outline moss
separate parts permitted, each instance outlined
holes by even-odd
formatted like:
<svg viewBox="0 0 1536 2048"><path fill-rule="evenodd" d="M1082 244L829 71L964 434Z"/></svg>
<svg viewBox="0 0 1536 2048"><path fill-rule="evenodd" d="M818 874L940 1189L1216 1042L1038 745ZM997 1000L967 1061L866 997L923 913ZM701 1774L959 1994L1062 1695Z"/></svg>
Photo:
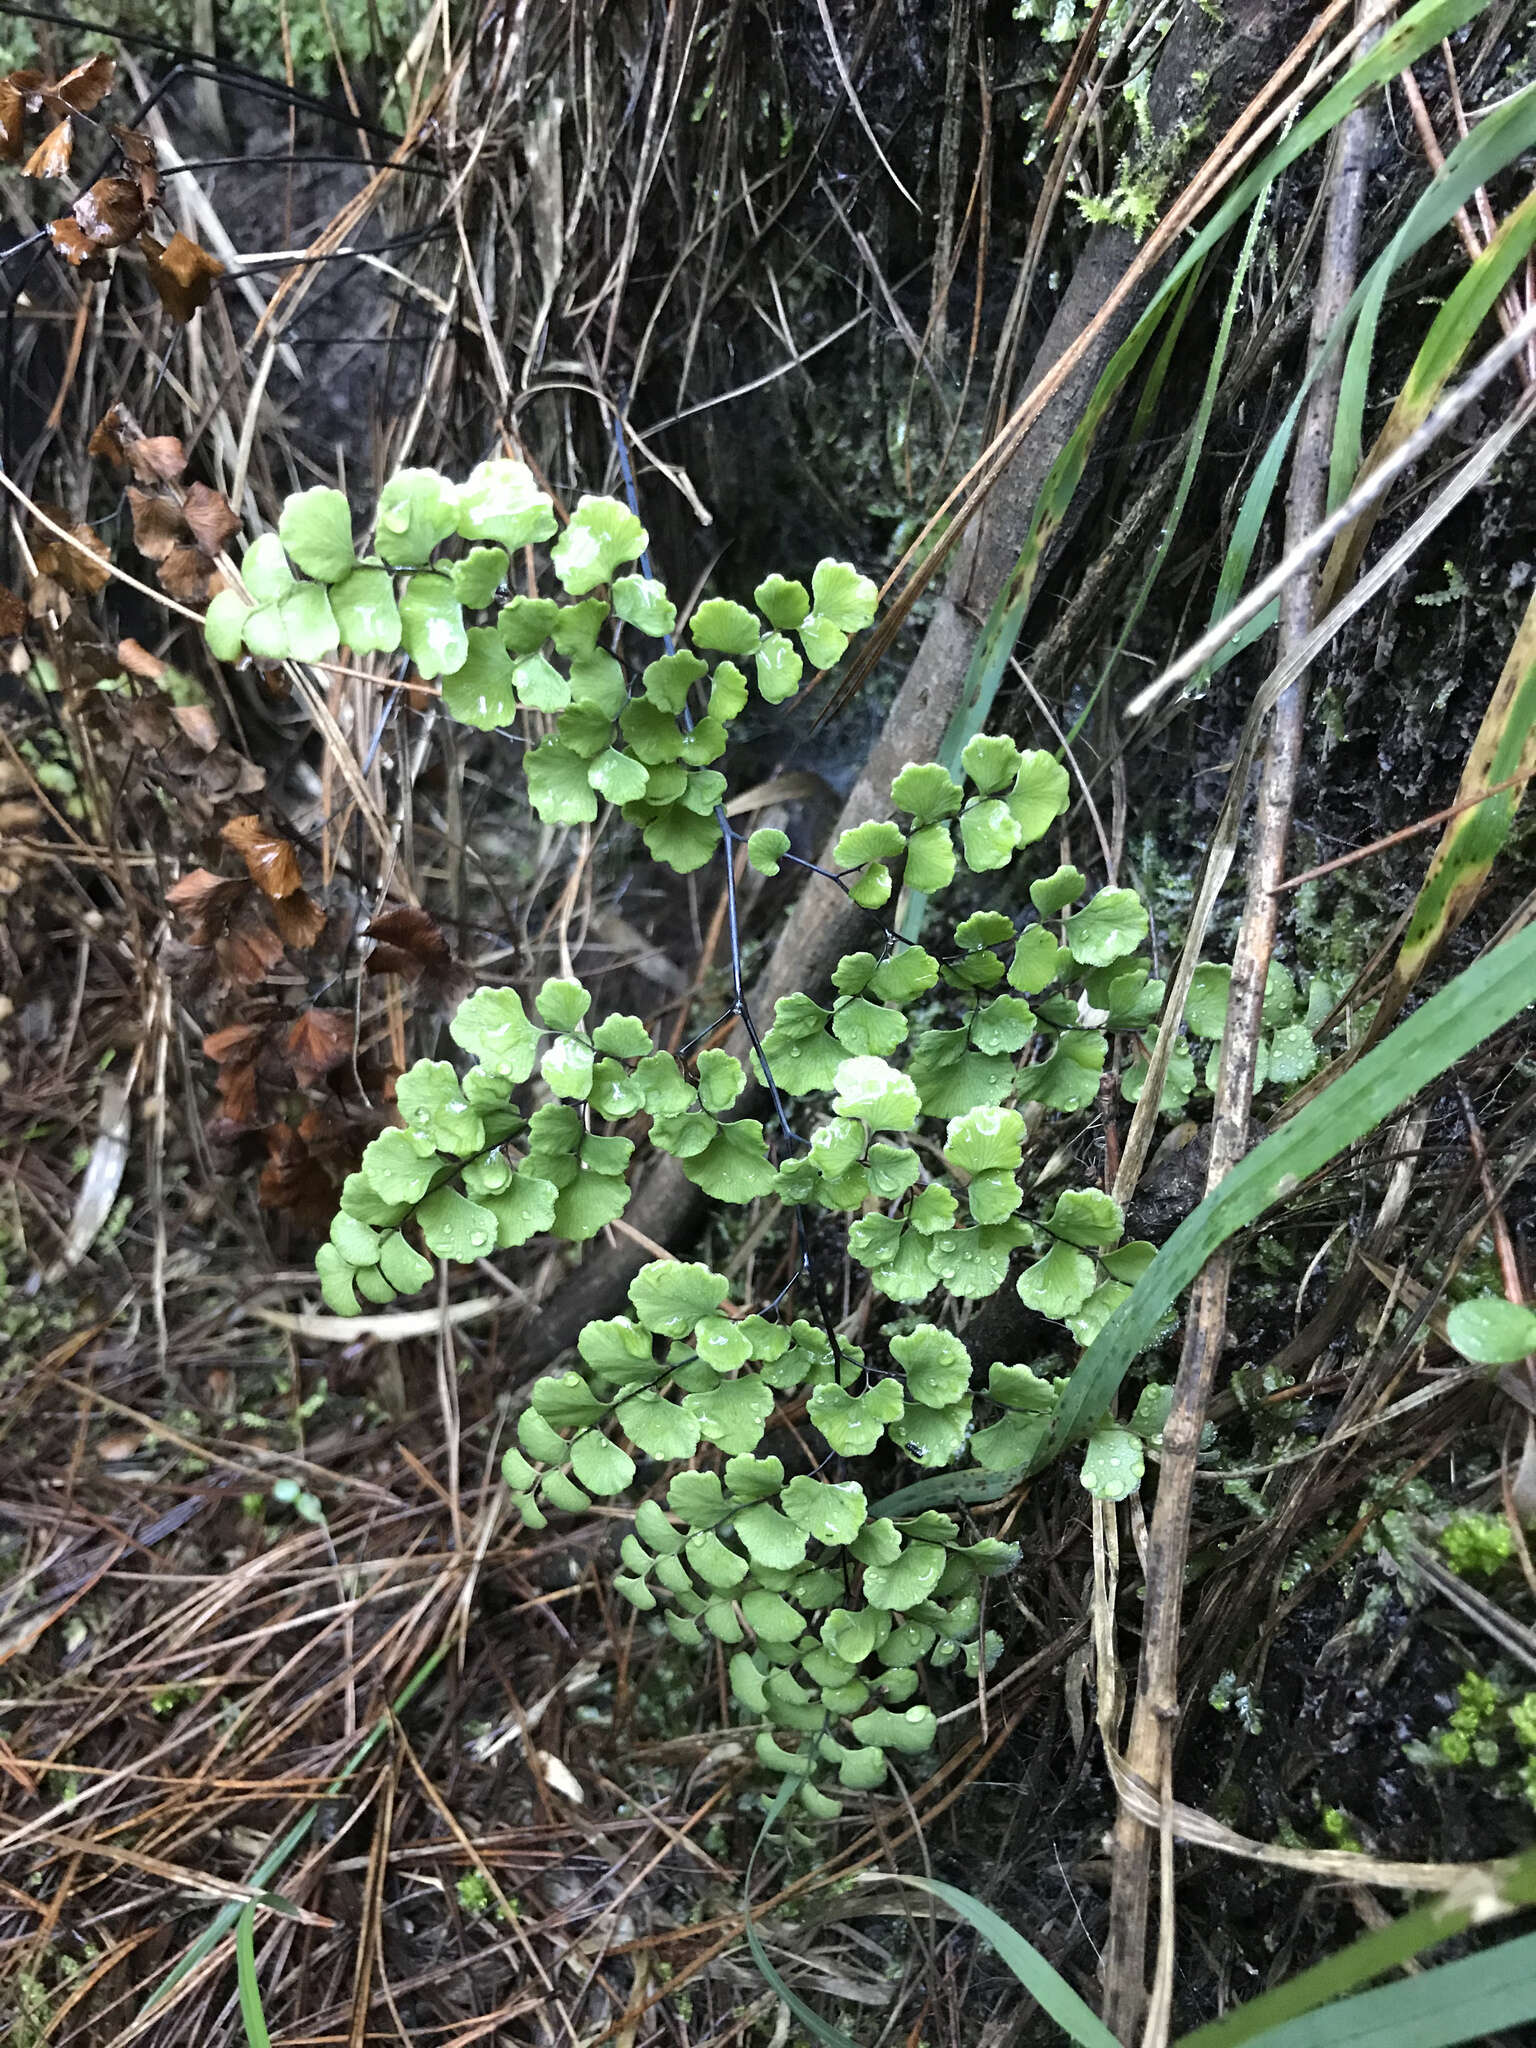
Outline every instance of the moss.
<svg viewBox="0 0 1536 2048"><path fill-rule="evenodd" d="M1447 1561L1458 1576L1466 1578L1491 1577L1513 1556L1512 1534L1503 1518L1465 1510L1452 1517L1440 1534L1439 1542Z"/></svg>
<svg viewBox="0 0 1536 2048"><path fill-rule="evenodd" d="M1320 1814L1323 1832L1330 1845L1337 1849L1354 1853L1363 1853L1362 1841L1347 1813L1341 1807L1325 1806Z"/></svg>
<svg viewBox="0 0 1536 2048"><path fill-rule="evenodd" d="M1408 1759L1428 1769L1473 1769L1496 1776L1493 1788L1498 1796L1517 1799L1536 1807L1536 1738L1536 1692L1527 1691L1517 1697L1497 1667L1491 1675L1467 1671L1457 1689L1456 1704L1445 1725L1432 1731L1427 1742L1411 1741L1403 1745ZM1526 1755L1512 1760L1506 1747L1509 1736Z"/></svg>

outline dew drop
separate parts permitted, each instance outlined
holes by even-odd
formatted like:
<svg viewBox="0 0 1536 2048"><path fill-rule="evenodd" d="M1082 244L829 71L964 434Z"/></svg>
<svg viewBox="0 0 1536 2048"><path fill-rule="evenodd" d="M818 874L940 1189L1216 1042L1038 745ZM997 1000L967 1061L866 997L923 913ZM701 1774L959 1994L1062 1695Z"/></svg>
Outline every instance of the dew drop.
<svg viewBox="0 0 1536 2048"><path fill-rule="evenodd" d="M486 1233L477 1231L470 1234L470 1241L473 1246L477 1247L482 1247L487 1243Z"/></svg>

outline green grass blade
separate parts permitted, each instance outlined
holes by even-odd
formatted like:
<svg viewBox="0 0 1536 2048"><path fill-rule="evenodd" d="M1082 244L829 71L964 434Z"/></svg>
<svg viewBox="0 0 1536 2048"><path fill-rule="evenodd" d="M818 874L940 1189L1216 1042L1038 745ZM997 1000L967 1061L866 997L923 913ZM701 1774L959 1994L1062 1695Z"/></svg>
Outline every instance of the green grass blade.
<svg viewBox="0 0 1536 2048"><path fill-rule="evenodd" d="M1069 746L1085 725L1095 703L1109 681L1155 587L1180 526L1204 447L1228 351L1232 330L1273 186L1265 185L1257 195L1229 287L1180 476L1152 558L1110 654L1090 695L1065 738ZM1179 332L1184 306L1169 327L1170 339Z"/></svg>
<svg viewBox="0 0 1536 2048"><path fill-rule="evenodd" d="M1257 2048L1452 2048L1452 2044L1482 2039L1536 2017L1536 1933L1357 1996L1253 2036Z"/></svg>
<svg viewBox="0 0 1536 2048"><path fill-rule="evenodd" d="M768 1955L754 1924L750 1903L753 1871L758 1856L772 1829L803 1781L799 1774L784 1778L769 1807L750 1856L744 1880L742 1901L745 1937L754 1963L767 1985L823 2048L859 2048L847 2035L823 2020L785 1981Z"/></svg>
<svg viewBox="0 0 1536 2048"><path fill-rule="evenodd" d="M252 1872L248 1882L252 1890L267 1886L280 1873L309 1834L323 1800L337 1795L449 1654L453 1646L449 1641L433 1652L407 1681L387 1711L365 1735L321 1796L287 1829ZM138 2016L145 2017L166 2000L251 1908L234 1900L218 1910L207 1929L190 1946L146 2000Z"/></svg>
<svg viewBox="0 0 1536 2048"><path fill-rule="evenodd" d="M1265 2048L1301 2048L1352 2048L1355 2042L1378 2038L1354 2032L1354 2012L1368 2001L1345 1996L1473 1925L1480 1925L1536 1902L1536 1854L1535 1850L1487 1870L1470 1872L1459 1888L1368 1934L1293 1979L1179 2040L1175 2048L1237 2048L1243 2043L1262 2042ZM1389 1988L1410 1993L1415 2007L1437 1971ZM1327 2032L1293 2033L1290 2024L1312 2013ZM1390 2038L1390 2048L1408 2048L1409 2037L1400 2027ZM1436 2043L1467 2039L1468 2034L1446 2033L1433 2036ZM1524 1953L1531 1936L1507 1945ZM1499 1950L1469 1960L1487 1963ZM1427 2038L1414 2048L1431 2048Z"/></svg>
<svg viewBox="0 0 1536 2048"><path fill-rule="evenodd" d="M259 1982L257 1978L254 1947L254 1907L248 1903L240 1910L236 1925L236 1955L238 1999L248 2048L270 2048L270 2037L265 2020Z"/></svg>
<svg viewBox="0 0 1536 2048"><path fill-rule="evenodd" d="M989 1943L1039 2005L1080 2048L1120 2048L1112 2034L1059 1972L1012 1926L971 1894L951 1885L921 1877L897 1874L895 1881L927 1893L951 1907ZM823 2048L858 2048L847 2035L824 2020L787 1984L768 1956L753 1921L750 1900L753 1870L760 1850L803 1780L798 1776L786 1776L770 1805L748 1862L743 1895L744 1932L752 1958L765 1982Z"/></svg>
<svg viewBox="0 0 1536 2048"><path fill-rule="evenodd" d="M1477 125L1449 156L1442 173L1421 197L1363 283L1357 322L1344 367L1330 465L1329 510L1343 501L1361 464L1363 419L1379 316L1391 278L1403 263L1452 220L1457 210L1536 139L1536 84L1519 92Z"/></svg>
<svg viewBox="0 0 1536 2048"><path fill-rule="evenodd" d="M1064 519L1102 422L1162 324L1186 280L1281 172L1333 129L1361 98L1481 12L1486 0L1417 0L1239 183L1184 252L1105 369L1076 428L1045 480L1022 551L994 604L971 661L959 703L939 754L952 773L967 740L984 727L1029 607L1044 550Z"/></svg>
<svg viewBox="0 0 1536 2048"><path fill-rule="evenodd" d="M1361 479L1395 452L1427 417L1512 275L1536 241L1536 195L1534 191L1501 225L1492 240L1471 265L1436 316L1389 416L1359 474ZM1329 609L1339 591L1352 582L1380 513L1379 505L1365 512L1335 544L1322 577L1318 601L1319 614Z"/></svg>
<svg viewBox="0 0 1536 2048"><path fill-rule="evenodd" d="M991 1946L1029 1994L1080 2048L1119 2048L1116 2038L1047 1959L1006 1921L970 1894L949 1884L916 1876L902 1876L900 1882L933 1895L961 1915Z"/></svg>
<svg viewBox="0 0 1536 2048"><path fill-rule="evenodd" d="M1401 266L1442 230L1468 198L1516 156L1536 142L1536 84L1522 90L1456 147L1442 172L1416 204L1394 238L1358 286L1265 449L1243 501L1221 571L1209 623L1214 626L1232 608L1242 590L1286 458L1305 395L1342 335L1355 327L1344 369L1330 475L1330 509L1342 501L1360 465L1360 432L1378 314L1390 282Z"/></svg>
<svg viewBox="0 0 1536 2048"><path fill-rule="evenodd" d="M1536 999L1536 926L1531 926L1470 966L1248 1155L1171 1235L1127 1299L1084 1353L1065 1390L1035 1468L1044 1465L1106 1412L1130 1365L1151 1341L1163 1317L1219 1247L1392 1113Z"/></svg>
<svg viewBox="0 0 1536 2048"><path fill-rule="evenodd" d="M1190 270L1177 305L1167 326L1139 397L1127 436L1126 460L1141 442L1151 425L1152 418L1162 394L1184 326L1198 296L1203 279L1204 261ZM1123 480L1124 465L1117 480Z"/></svg>

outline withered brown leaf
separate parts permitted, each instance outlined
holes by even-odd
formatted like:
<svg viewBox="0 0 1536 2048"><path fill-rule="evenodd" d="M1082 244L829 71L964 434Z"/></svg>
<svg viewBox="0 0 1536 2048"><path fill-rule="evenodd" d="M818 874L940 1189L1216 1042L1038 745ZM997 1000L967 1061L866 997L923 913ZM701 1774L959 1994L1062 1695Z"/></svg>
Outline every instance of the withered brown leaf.
<svg viewBox="0 0 1536 2048"><path fill-rule="evenodd" d="M280 899L294 894L301 886L301 876L296 852L291 842L269 831L255 813L230 818L221 828L220 835L225 843L242 855L252 882L270 899Z"/></svg>
<svg viewBox="0 0 1536 2048"><path fill-rule="evenodd" d="M79 267L96 253L97 245L85 232L71 215L67 215L47 223L47 231L56 250L74 266Z"/></svg>
<svg viewBox="0 0 1536 2048"><path fill-rule="evenodd" d="M178 231L167 246L146 232L139 241L145 255L151 282L171 318L184 325L210 298L215 280L224 274L224 266L198 244Z"/></svg>
<svg viewBox="0 0 1536 2048"><path fill-rule="evenodd" d="M49 102L61 105L76 113L87 115L93 112L112 87L115 74L115 62L103 53L99 53L75 67L58 80L44 95Z"/></svg>
<svg viewBox="0 0 1536 2048"><path fill-rule="evenodd" d="M273 901L270 906L271 915L285 943L296 950L307 951L316 944L324 931L327 920L326 912L304 890L300 889L289 895Z"/></svg>
<svg viewBox="0 0 1536 2048"><path fill-rule="evenodd" d="M96 425L88 443L88 452L94 459L103 460L116 467L126 467L127 458L122 437L124 418L121 407L114 404Z"/></svg>
<svg viewBox="0 0 1536 2048"><path fill-rule="evenodd" d="M51 506L39 507L72 537L74 544L44 528L49 537L35 549L34 560L39 571L75 594L92 594L102 589L111 578L110 555L105 544L90 526L82 522L72 522L62 508Z"/></svg>
<svg viewBox="0 0 1536 2048"><path fill-rule="evenodd" d="M144 647L134 638L124 638L118 642L116 650L117 659L123 670L129 674L148 681L156 681L165 671L166 663Z"/></svg>
<svg viewBox="0 0 1536 2048"><path fill-rule="evenodd" d="M307 1140L303 1124L297 1133L285 1122L275 1122L265 1132L269 1156L258 1182L258 1198L263 1208L292 1213L299 1224L323 1233L335 1211L335 1186Z"/></svg>
<svg viewBox="0 0 1536 2048"><path fill-rule="evenodd" d="M412 981L424 975L434 978L444 976L452 967L452 956L440 927L427 911L419 908L404 907L384 912L370 922L365 935L375 941L374 949L364 966L367 974L396 973Z"/></svg>
<svg viewBox="0 0 1536 2048"><path fill-rule="evenodd" d="M173 706L173 715L177 725L188 740L203 754L211 754L220 744L218 725L210 706L204 702Z"/></svg>
<svg viewBox="0 0 1536 2048"><path fill-rule="evenodd" d="M27 620L26 609L21 600L5 586L0 586L0 640L17 638L25 631Z"/></svg>
<svg viewBox="0 0 1536 2048"><path fill-rule="evenodd" d="M285 1048L296 1079L301 1086L310 1087L349 1059L355 1042L352 1016L345 1011L308 1009L299 1015L286 1035Z"/></svg>
<svg viewBox="0 0 1536 2048"><path fill-rule="evenodd" d="M249 916L242 916L214 945L215 957L226 978L242 986L253 986L263 981L283 959L283 942L267 924L253 921Z"/></svg>
<svg viewBox="0 0 1536 2048"><path fill-rule="evenodd" d="M111 123L110 131L119 146L127 172L138 186L146 208L152 208L160 199L162 188L156 151L152 139L143 131Z"/></svg>
<svg viewBox="0 0 1536 2048"><path fill-rule="evenodd" d="M166 593L184 603L192 604L205 602L211 593L215 573L209 559L199 548L180 544L172 549L158 568L158 579Z"/></svg>
<svg viewBox="0 0 1536 2048"><path fill-rule="evenodd" d="M71 211L81 230L95 249L102 250L119 247L139 233L145 223L146 209L139 187L133 180L119 176L109 176L100 179L77 199Z"/></svg>
<svg viewBox="0 0 1536 2048"><path fill-rule="evenodd" d="M167 496L143 491L130 484L127 494L131 512L134 542L140 553L153 562L163 562L175 547L185 542L187 528L180 508Z"/></svg>
<svg viewBox="0 0 1536 2048"><path fill-rule="evenodd" d="M149 436L142 435L125 442L125 450L132 471L142 484L178 480L186 467L187 457L185 449L179 437L172 435Z"/></svg>
<svg viewBox="0 0 1536 2048"><path fill-rule="evenodd" d="M13 162L19 159L22 150L25 113L24 98L11 78L0 79L0 160Z"/></svg>
<svg viewBox="0 0 1536 2048"><path fill-rule="evenodd" d="M235 905L247 894L249 884L220 876L200 867L189 872L166 891L166 903L188 923L188 944L197 947L210 946L221 934Z"/></svg>
<svg viewBox="0 0 1536 2048"><path fill-rule="evenodd" d="M69 169L72 157L74 134L71 120L66 116L45 137L32 153L23 167L22 175L30 178L49 179L63 176Z"/></svg>
<svg viewBox="0 0 1536 2048"><path fill-rule="evenodd" d="M220 1065L249 1063L255 1059L266 1035L267 1025L257 1022L225 1026L205 1036L201 1046L205 1055Z"/></svg>
<svg viewBox="0 0 1536 2048"><path fill-rule="evenodd" d="M356 1128L324 1107L313 1106L306 1110L298 1126L299 1135L309 1147L313 1156L345 1173L356 1168L361 1155L362 1141Z"/></svg>
<svg viewBox="0 0 1536 2048"><path fill-rule="evenodd" d="M108 130L119 146L126 163L136 169L148 165L153 165L158 161L152 138L142 129L111 123Z"/></svg>
<svg viewBox="0 0 1536 2048"><path fill-rule="evenodd" d="M220 1101L217 1136L233 1136L242 1130L254 1128L259 1121L257 1102L257 1071L254 1062L221 1066L217 1083Z"/></svg>
<svg viewBox="0 0 1536 2048"><path fill-rule="evenodd" d="M213 557L220 553L239 529L241 521L222 494L203 483L195 483L189 488L182 508L185 521L198 545L206 555Z"/></svg>

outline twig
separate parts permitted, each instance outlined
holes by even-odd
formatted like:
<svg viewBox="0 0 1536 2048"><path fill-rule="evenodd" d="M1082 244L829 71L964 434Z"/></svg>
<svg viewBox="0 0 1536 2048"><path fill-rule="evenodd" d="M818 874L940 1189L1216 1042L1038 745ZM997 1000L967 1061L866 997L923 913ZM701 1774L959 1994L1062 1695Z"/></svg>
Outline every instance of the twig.
<svg viewBox="0 0 1536 2048"><path fill-rule="evenodd" d="M1122 2040L1131 2040L1145 2015L1142 2048L1162 2048L1168 2037L1173 1989L1174 1925L1171 1843L1171 1780L1183 1595L1196 1458L1215 1370L1223 1349L1233 1254L1225 1249L1207 1265L1193 1291L1171 1411L1163 1432L1163 1452L1147 1556L1145 1626L1127 1762L1131 1773L1158 1791L1163 1806L1156 1829L1123 1804L1115 1835L1111 1930L1106 1962L1106 2019ZM1216 1186L1246 1152L1265 987L1273 946L1304 732L1307 684L1304 672L1291 680L1275 706L1259 790L1245 914L1234 963L1217 1094L1207 1186ZM1281 594L1280 658L1305 642L1313 624L1316 548L1308 548L1325 511L1329 450L1343 362L1338 352L1313 383L1303 414L1287 501L1287 581ZM1333 188L1314 305L1310 355L1315 363L1354 285L1375 122L1369 103L1354 110L1341 126L1333 170ZM1152 1840L1161 1840L1161 1901L1156 1975L1150 2003L1144 1988Z"/></svg>
<svg viewBox="0 0 1536 2048"><path fill-rule="evenodd" d="M1307 883L1363 861L1479 807L1491 797L1530 779L1526 774L1517 773L1480 791L1475 795L1427 816L1365 846L1292 876L1277 885L1273 894L1290 894Z"/></svg>

